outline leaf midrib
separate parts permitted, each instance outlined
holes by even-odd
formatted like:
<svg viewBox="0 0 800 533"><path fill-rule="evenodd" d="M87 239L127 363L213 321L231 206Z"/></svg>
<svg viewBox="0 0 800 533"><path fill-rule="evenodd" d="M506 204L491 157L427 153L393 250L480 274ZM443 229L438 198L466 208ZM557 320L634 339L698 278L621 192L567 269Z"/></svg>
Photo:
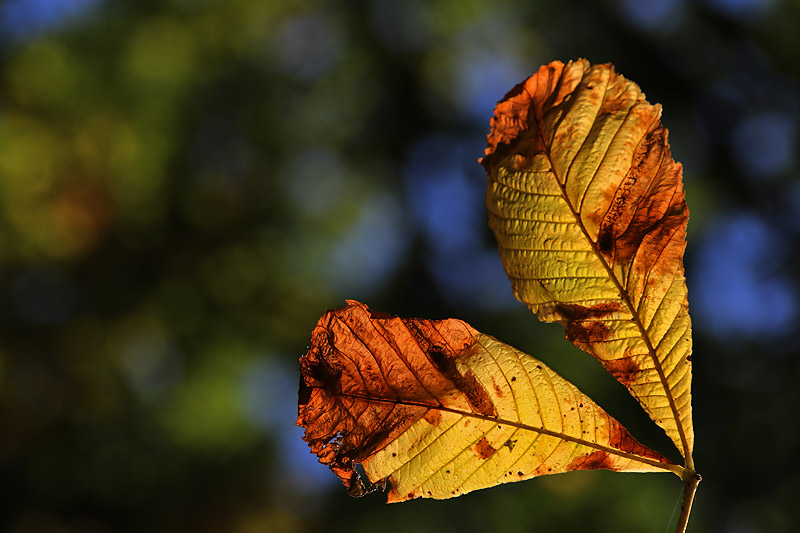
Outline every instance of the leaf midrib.
<svg viewBox="0 0 800 533"><path fill-rule="evenodd" d="M552 152L552 147L546 140L542 127L542 117L536 116L537 132L543 144L548 148L545 152L553 177L561 192L561 196L574 218L576 223L587 240L593 252L604 268L617 289L623 302L628 309L636 326L645 344L666 395L681 442L682 448L681 453L685 460L687 468L693 469L693 460L689 449L688 442L673 396L655 349L643 323L627 291L621 284L613 270L600 252L595 241L591 237L583 223L579 213L575 209L568 197L565 185L559 176L551 156ZM591 133L591 129L587 134L587 138ZM558 128L557 124L554 131Z"/></svg>
<svg viewBox="0 0 800 533"><path fill-rule="evenodd" d="M370 402L376 402L394 405L403 405L438 410L476 419L492 422L498 424L503 424L520 429L531 431L589 447L624 458L674 473L679 477L683 476L684 468L679 465L663 462L623 451L618 449L557 432L502 418L482 415L472 411L468 412L438 404L434 405L425 403L399 399L389 399L365 396L361 395L340 393L335 396L342 398L348 398Z"/></svg>

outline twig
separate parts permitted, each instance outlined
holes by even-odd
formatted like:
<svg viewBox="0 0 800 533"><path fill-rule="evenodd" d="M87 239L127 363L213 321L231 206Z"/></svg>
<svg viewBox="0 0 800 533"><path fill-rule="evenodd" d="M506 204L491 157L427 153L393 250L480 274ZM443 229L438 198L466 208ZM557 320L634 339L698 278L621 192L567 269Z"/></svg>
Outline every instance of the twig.
<svg viewBox="0 0 800 533"><path fill-rule="evenodd" d="M681 509L676 529L676 533L685 533L687 526L694 498L698 485L702 478L698 473L693 470L687 469L684 478L684 488Z"/></svg>

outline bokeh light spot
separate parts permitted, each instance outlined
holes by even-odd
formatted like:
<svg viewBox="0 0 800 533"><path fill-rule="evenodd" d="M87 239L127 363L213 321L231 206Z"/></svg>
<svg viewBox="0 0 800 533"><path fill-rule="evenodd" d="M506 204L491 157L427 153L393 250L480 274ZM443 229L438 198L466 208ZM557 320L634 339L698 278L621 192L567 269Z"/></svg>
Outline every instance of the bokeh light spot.
<svg viewBox="0 0 800 533"><path fill-rule="evenodd" d="M766 15L775 5L775 0L706 0L707 4L718 12L742 20L746 20Z"/></svg>
<svg viewBox="0 0 800 533"><path fill-rule="evenodd" d="M181 360L173 343L169 341L163 328L153 321L149 321L136 327L128 329L123 337L119 339L120 343L114 348L119 350L121 368L135 391L146 401L150 402L162 399L182 377L183 365Z"/></svg>
<svg viewBox="0 0 800 533"><path fill-rule="evenodd" d="M733 133L733 155L746 171L754 177L770 177L785 171L793 164L797 133L797 121L789 114L778 112L763 112L746 116L736 127Z"/></svg>
<svg viewBox="0 0 800 533"><path fill-rule="evenodd" d="M479 153L478 147L449 137L437 135L423 138L414 145L408 157L405 168L406 193L429 249L427 264L443 295L454 305L485 309L496 309L516 305L495 246L483 240L486 213L484 205L485 184L480 167L475 163L475 173L468 173L463 165L470 160L467 153Z"/></svg>
<svg viewBox="0 0 800 533"><path fill-rule="evenodd" d="M332 151L322 148L314 148L294 155L279 173L279 181L285 189L294 211L303 216L314 218L330 215L332 209L336 207L341 200L341 192L345 185L346 175L348 171L340 157Z"/></svg>
<svg viewBox="0 0 800 533"><path fill-rule="evenodd" d="M101 3L101 0L5 0L0 7L0 26L3 34L19 39L32 38L45 31L72 21Z"/></svg>
<svg viewBox="0 0 800 533"><path fill-rule="evenodd" d="M426 2L422 2L415 0L409 0L399 3L394 0L378 0L373 2L370 14L372 24L381 39L390 47L397 50L408 51L420 48L430 39L432 22L430 16L430 9Z"/></svg>
<svg viewBox="0 0 800 533"><path fill-rule="evenodd" d="M797 289L779 267L787 247L782 237L778 235L761 219L751 214L737 214L722 219L708 232L699 248L691 292L694 311L701 331L705 329L720 339L733 341L744 338L787 336L798 314L797 301Z"/></svg>
<svg viewBox="0 0 800 533"><path fill-rule="evenodd" d="M279 60L287 73L298 79L307 80L317 78L326 72L336 63L343 53L345 45L342 29L336 18L329 14L320 12L313 12L305 14L298 15L287 20L278 34L277 49Z"/></svg>
<svg viewBox="0 0 800 533"><path fill-rule="evenodd" d="M397 267L409 241L402 210L396 201L389 195L376 195L366 201L360 215L347 232L333 247L324 275L330 285L343 297L358 295L362 298L377 289Z"/></svg>
<svg viewBox="0 0 800 533"><path fill-rule="evenodd" d="M662 32L675 29L680 22L685 8L684 0L653 0L646 2L634 0L620 0L618 4L618 9L622 15L632 27L641 29L654 30Z"/></svg>
<svg viewBox="0 0 800 533"><path fill-rule="evenodd" d="M305 494L322 492L339 483L337 478L310 453L308 446L302 439L303 429L295 425L297 413L297 371L284 363L282 359L274 357L256 359L246 370L242 378L241 396L246 417L264 435L277 440L281 459L276 474L282 488Z"/></svg>

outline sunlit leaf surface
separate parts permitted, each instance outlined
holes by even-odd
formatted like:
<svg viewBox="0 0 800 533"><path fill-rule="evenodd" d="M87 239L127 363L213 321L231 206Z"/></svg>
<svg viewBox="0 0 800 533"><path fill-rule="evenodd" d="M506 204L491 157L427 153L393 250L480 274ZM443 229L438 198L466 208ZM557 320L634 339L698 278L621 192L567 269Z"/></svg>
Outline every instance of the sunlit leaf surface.
<svg viewBox="0 0 800 533"><path fill-rule="evenodd" d="M389 502L402 501L417 497L448 498L479 489L541 475L575 470L602 469L630 472L669 471L679 473L681 468L634 440L626 429L577 389L539 361L455 319L437 321L400 318L370 311L364 304L350 301L346 307L325 313L316 326L308 353L302 358L298 425L305 427L305 438L314 453L338 475L353 495L362 495L386 480L390 485ZM360 462L369 481L364 482L354 468Z"/></svg>
<svg viewBox="0 0 800 533"><path fill-rule="evenodd" d="M563 323L570 341L597 358L634 396L658 425L667 433L690 464L693 444L691 409L691 329L683 264L688 211L684 198L681 165L672 160L666 130L660 122L661 106L649 104L637 85L614 72L612 65L594 65L583 60L567 63L553 62L510 91L496 108L486 154L482 162L488 173L487 202L490 224L499 243L501 258L515 293L542 321Z"/></svg>

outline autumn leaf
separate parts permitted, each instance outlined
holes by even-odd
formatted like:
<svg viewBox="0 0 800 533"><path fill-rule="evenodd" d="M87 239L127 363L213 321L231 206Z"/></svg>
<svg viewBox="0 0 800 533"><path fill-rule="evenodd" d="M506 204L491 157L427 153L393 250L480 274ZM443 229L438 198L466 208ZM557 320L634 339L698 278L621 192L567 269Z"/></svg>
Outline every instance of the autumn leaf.
<svg viewBox="0 0 800 533"><path fill-rule="evenodd" d="M546 65L497 103L483 163L488 175L487 203L490 225L499 243L500 256L515 293L542 321L563 323L569 340L598 359L632 394L681 451L686 465L680 467L636 441L619 423L578 390L539 361L476 330L460 320L403 319L374 312L356 301L322 316L313 333L309 352L302 357L298 425L305 427L305 439L323 464L327 464L355 496L389 483L389 502L421 497L446 498L498 484L553 473L601 468L629 472L671 471L681 477L685 489L675 532L685 533L699 477L692 464L693 433L691 413L691 330L683 265L687 216L680 166L672 159L658 105L649 104L636 84L615 73L611 65L591 66L586 60Z"/></svg>
<svg viewBox="0 0 800 533"><path fill-rule="evenodd" d="M574 470L606 469L625 472L672 471L680 476L683 469L636 441L628 431L579 390L536 359L474 329L461 320L404 319L370 311L365 305L351 300L346 307L325 313L314 329L309 350L300 360L301 374L298 425L305 427L305 439L321 462L329 466L355 496L363 494L386 482L391 486L387 499L394 503L417 497L448 498L493 485ZM360 462L368 480L361 480L355 468Z"/></svg>
<svg viewBox="0 0 800 533"><path fill-rule="evenodd" d="M665 129L660 120L661 106L649 104L638 86L615 72L612 65L593 65L582 59L571 63L552 62L510 91L496 107L483 164L488 174L487 204L490 224L499 244L501 258L515 295L544 321L564 324L569 341L594 356L625 386L676 445L691 468L694 437L691 412L691 329L683 264L688 211L684 198L681 166L672 159Z"/></svg>

